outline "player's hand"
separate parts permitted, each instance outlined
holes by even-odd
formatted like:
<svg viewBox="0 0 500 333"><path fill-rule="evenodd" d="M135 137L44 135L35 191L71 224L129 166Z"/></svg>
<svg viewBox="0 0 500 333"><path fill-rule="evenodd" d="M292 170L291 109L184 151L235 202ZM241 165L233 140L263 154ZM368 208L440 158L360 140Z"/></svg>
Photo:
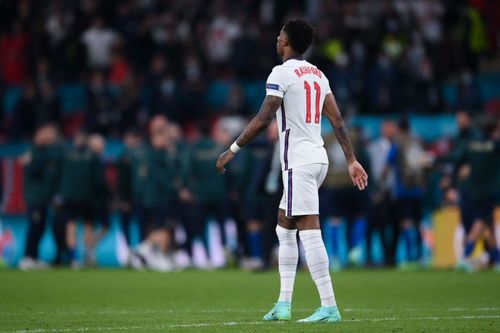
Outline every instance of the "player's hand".
<svg viewBox="0 0 500 333"><path fill-rule="evenodd" d="M359 162L355 161L349 164L348 169L349 174L352 180L354 185L358 187L359 190L363 190L367 187L368 183L368 176L367 174Z"/></svg>
<svg viewBox="0 0 500 333"><path fill-rule="evenodd" d="M235 154L230 150L226 150L224 153L220 154L217 161L216 166L220 173L223 174L226 172L225 165L231 161L234 158Z"/></svg>

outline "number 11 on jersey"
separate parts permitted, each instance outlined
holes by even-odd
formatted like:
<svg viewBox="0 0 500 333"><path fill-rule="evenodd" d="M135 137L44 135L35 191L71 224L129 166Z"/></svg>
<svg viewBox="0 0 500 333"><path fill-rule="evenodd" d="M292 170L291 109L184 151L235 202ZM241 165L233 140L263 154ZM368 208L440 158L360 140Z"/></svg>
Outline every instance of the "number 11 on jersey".
<svg viewBox="0 0 500 333"><path fill-rule="evenodd" d="M313 86L314 84L315 96L315 117L314 121L317 125L320 121L320 103L321 89L319 84L315 81L314 80ZM306 81L304 81L304 88L306 91L306 123L311 123L311 88L310 84Z"/></svg>

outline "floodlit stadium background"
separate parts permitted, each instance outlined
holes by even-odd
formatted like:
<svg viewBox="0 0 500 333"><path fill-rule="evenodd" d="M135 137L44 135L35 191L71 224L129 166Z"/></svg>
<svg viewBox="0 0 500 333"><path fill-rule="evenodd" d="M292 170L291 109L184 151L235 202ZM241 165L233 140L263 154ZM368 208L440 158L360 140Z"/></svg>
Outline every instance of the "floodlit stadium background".
<svg viewBox="0 0 500 333"><path fill-rule="evenodd" d="M319 67L328 77L337 100L356 140L357 153L370 165L370 188L366 196L353 198L356 212L363 215L368 225L365 229L352 228L356 222L342 224L338 245L331 241L331 224L324 220L324 237L330 252L337 245L336 268L352 266L349 246L354 242L352 232L361 234L361 254L353 257L355 264L376 266L405 263L409 252L396 238L395 260L389 260L379 235L399 224L398 216L392 215L396 200L374 215L373 207L382 186L377 181L377 149L383 123L392 120L396 124L408 121L412 134L420 140L426 160L418 229L414 230L415 239L421 233L422 243L418 261L423 266L454 267L463 253L457 191L453 189L455 167L452 159L461 118L456 116L459 111L471 115L474 123L500 115L500 2L491 0L452 1L438 0L391 1L271 1L165 1L143 0L113 1L36 1L0 1L0 127L1 189L0 262L15 267L25 255L29 205L26 200L25 157L37 127L48 121L55 123L60 129L60 144L68 145L82 131L104 135L106 143L103 155L107 193L102 201L109 214L111 229L97 245L96 256L98 266L123 266L127 264L128 248L122 225L123 212L131 212L131 223L127 231L132 249L140 240L138 203L123 193L120 164L124 149L124 136L132 130L147 141L151 118L163 114L168 120L169 135L183 154L195 156L204 132L209 132L214 149L223 152L257 111L265 94L264 83L272 68L280 62L275 49L276 38L284 21L291 17L305 17L316 26L316 39L305 58ZM251 269L273 266L275 194L267 192L260 182L268 176L262 168L269 156L272 134L261 136L221 184L211 169L216 160L197 160L198 173L186 176L188 180L208 171L203 181L175 189L181 195L180 203L168 203L179 213L175 223L175 239L169 251L185 266L187 261L189 229L202 230L209 243L209 265L199 240L194 239L193 264L198 267L236 265ZM39 259L51 263L56 257L55 234L52 227L60 200L57 189L48 207L47 226L39 245ZM200 209L195 200L211 202L224 207L222 236L212 217L208 222L188 213ZM489 260L482 244L478 244L474 255L483 266ZM78 257L83 260L83 241L79 228ZM235 261L227 262L221 239ZM324 123L325 138L332 133L329 125ZM500 214L496 211L496 234L500 227ZM322 205L328 206L330 196L323 196ZM345 184L333 182L332 187L342 188ZM383 218L387 225L381 228L379 220Z"/></svg>

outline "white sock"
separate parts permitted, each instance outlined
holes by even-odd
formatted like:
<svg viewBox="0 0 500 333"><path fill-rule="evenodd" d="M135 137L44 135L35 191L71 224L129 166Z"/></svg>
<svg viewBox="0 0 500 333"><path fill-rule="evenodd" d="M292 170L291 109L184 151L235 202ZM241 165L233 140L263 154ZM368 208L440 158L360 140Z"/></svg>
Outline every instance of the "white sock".
<svg viewBox="0 0 500 333"><path fill-rule="evenodd" d="M324 243L321 234L321 230L317 229L313 230L303 230L298 232L304 248L307 264L312 277L317 287L321 300L321 306L336 306L333 288L329 271L329 261Z"/></svg>
<svg viewBox="0 0 500 333"><path fill-rule="evenodd" d="M296 229L291 230L282 228L279 224L276 228L277 236L279 240L279 251L278 258L280 278L280 290L279 301L287 301L291 302L293 293L294 281L296 273L298 258L298 250L296 234L298 233Z"/></svg>

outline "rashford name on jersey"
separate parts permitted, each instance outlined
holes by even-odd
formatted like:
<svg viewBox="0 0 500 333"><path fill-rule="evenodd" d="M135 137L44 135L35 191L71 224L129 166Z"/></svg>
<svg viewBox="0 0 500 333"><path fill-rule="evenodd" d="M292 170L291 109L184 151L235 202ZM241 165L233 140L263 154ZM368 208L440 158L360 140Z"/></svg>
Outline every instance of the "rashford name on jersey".
<svg viewBox="0 0 500 333"><path fill-rule="evenodd" d="M320 78L322 78L322 73L317 67L305 66L300 66L299 68L294 70L295 74L300 78L303 75L307 74L311 74L315 75Z"/></svg>

